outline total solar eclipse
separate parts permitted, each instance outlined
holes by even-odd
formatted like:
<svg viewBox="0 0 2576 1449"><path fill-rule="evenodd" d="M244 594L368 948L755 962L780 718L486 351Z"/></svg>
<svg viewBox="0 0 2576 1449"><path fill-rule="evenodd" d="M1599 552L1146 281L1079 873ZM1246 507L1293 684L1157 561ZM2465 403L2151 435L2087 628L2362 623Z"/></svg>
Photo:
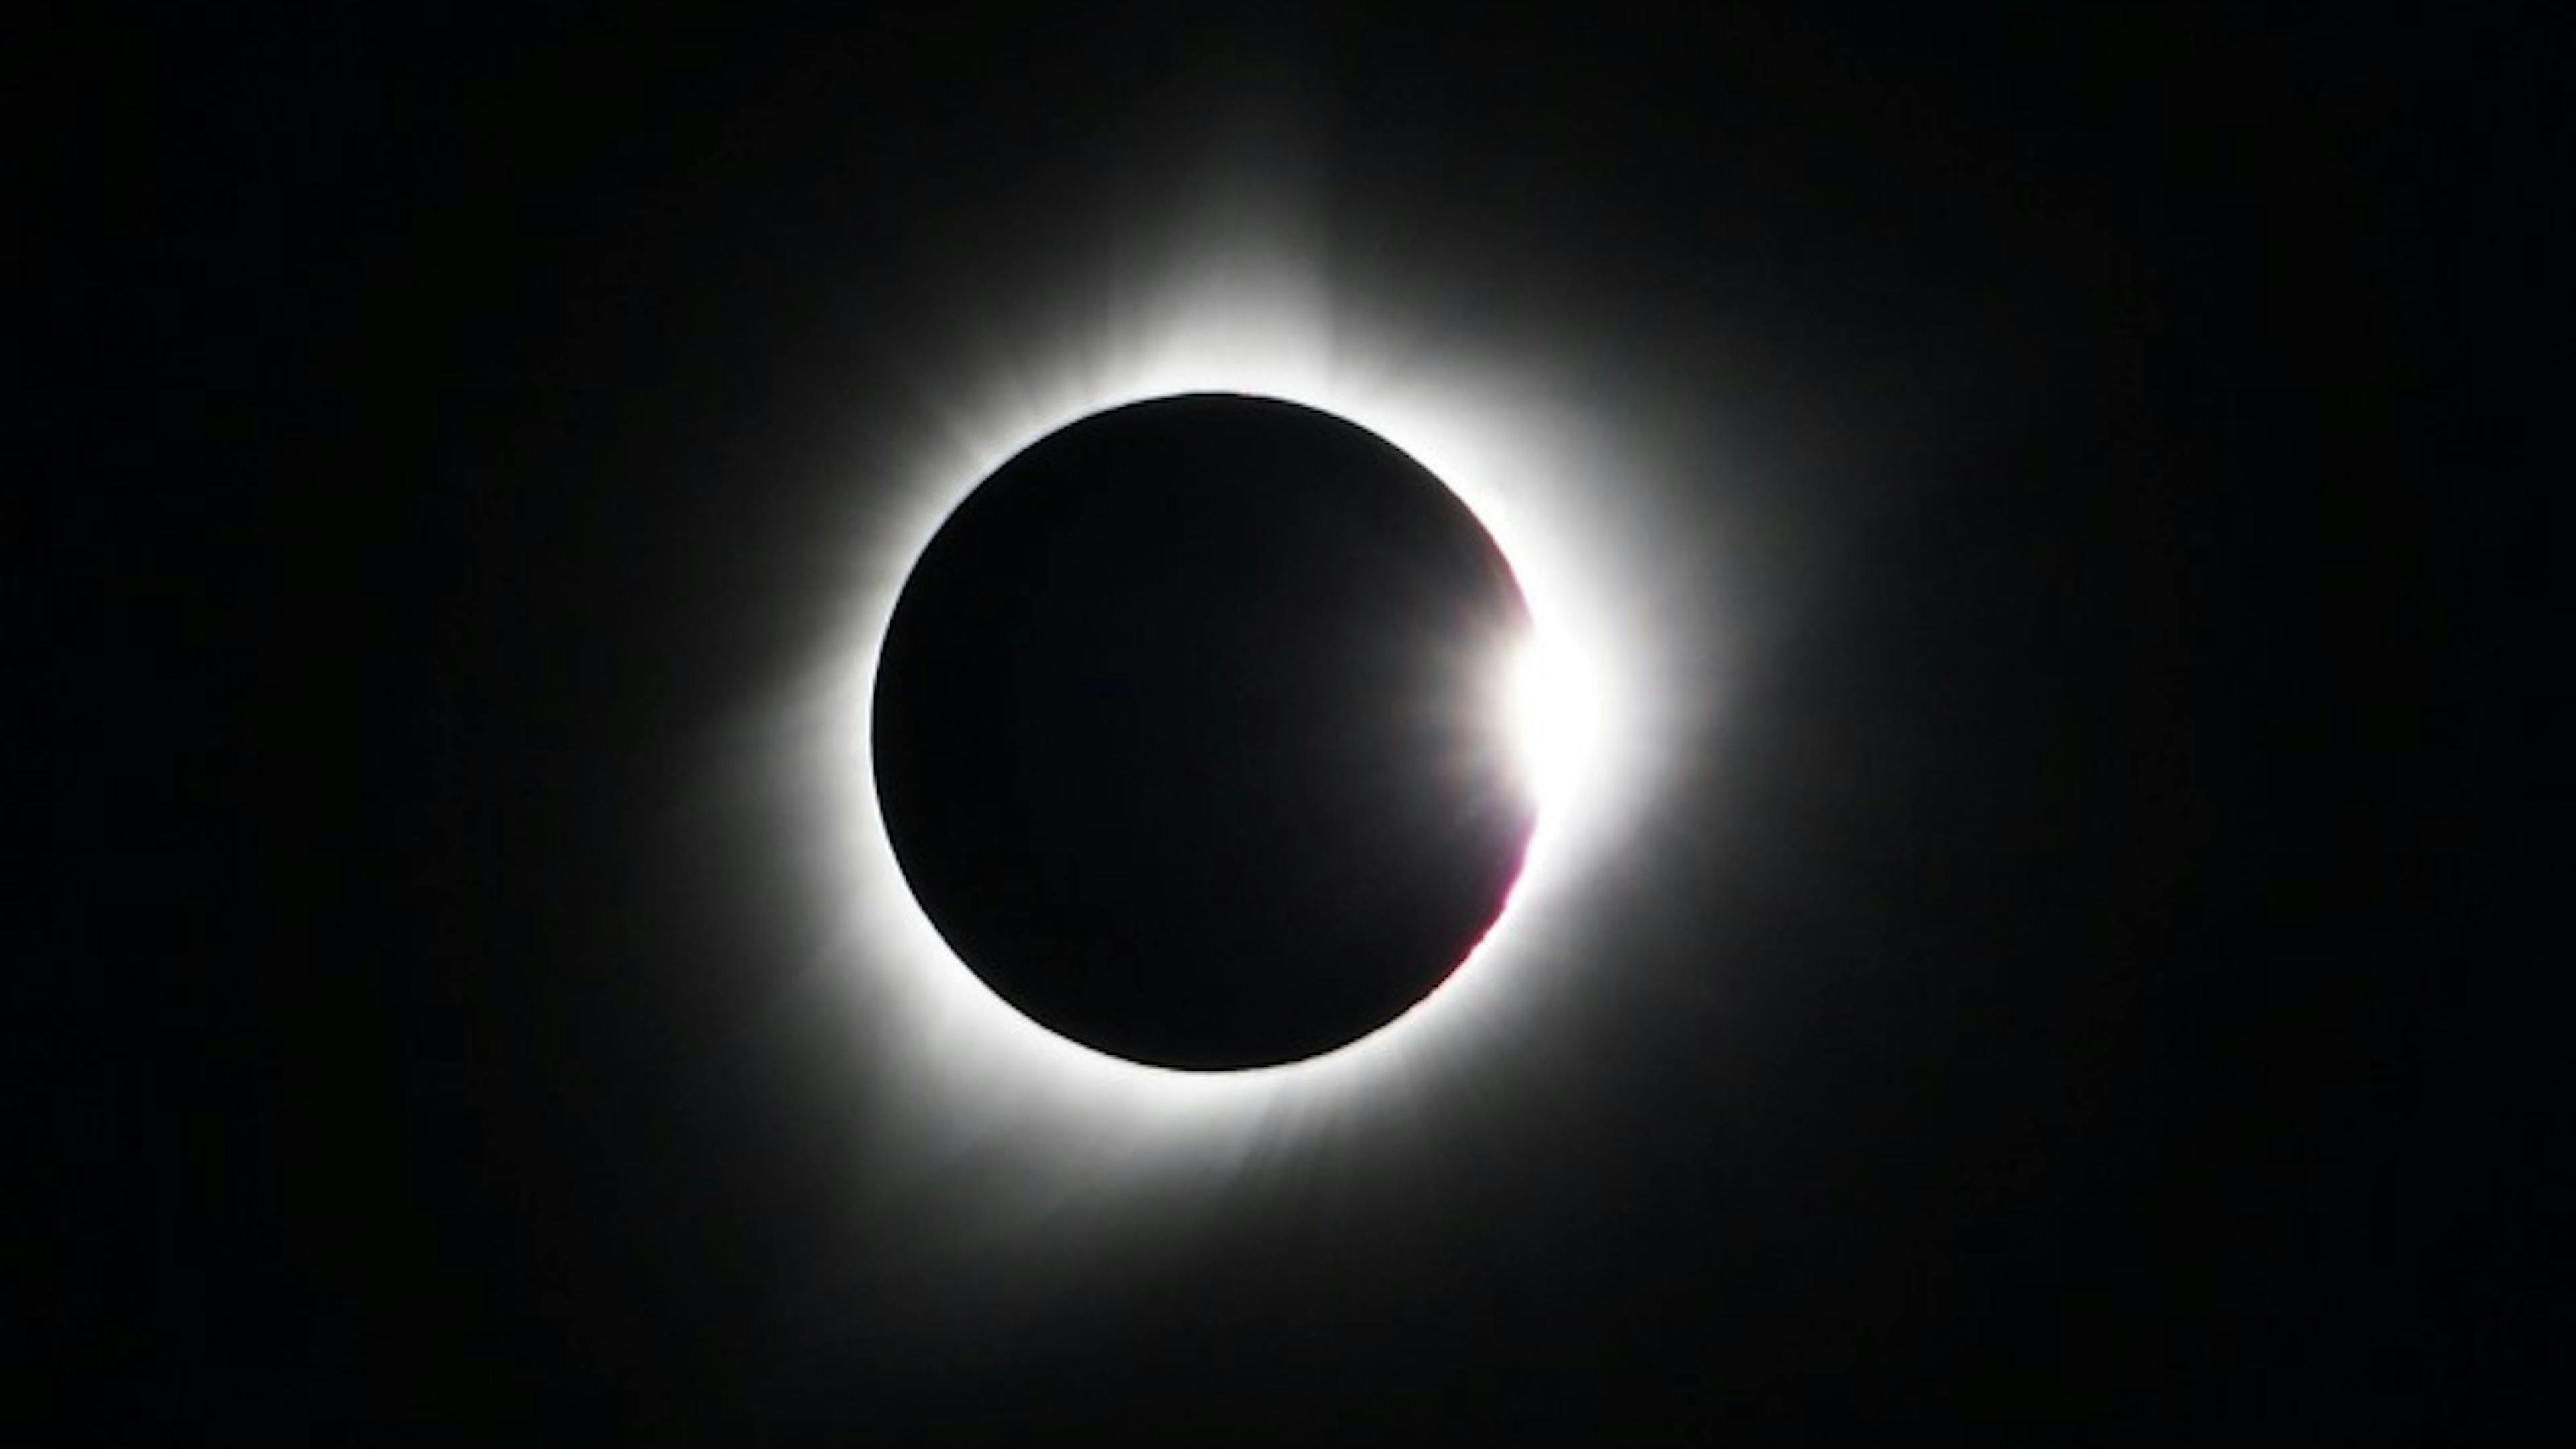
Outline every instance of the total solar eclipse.
<svg viewBox="0 0 2576 1449"><path fill-rule="evenodd" d="M902 585L880 655L870 726L877 794L896 863L927 918L967 967L1019 1012L1055 1033L1114 1056L1161 1067L1219 1071L1287 1063L1335 1050L1402 1016L1458 968L1501 913L1526 852L1537 801L1514 728L1512 664L1527 642L1531 617L1509 564L1473 513L1434 475L1387 441L1340 417L1285 401L1208 393L1134 403L1074 421L1003 462L942 523Z"/></svg>

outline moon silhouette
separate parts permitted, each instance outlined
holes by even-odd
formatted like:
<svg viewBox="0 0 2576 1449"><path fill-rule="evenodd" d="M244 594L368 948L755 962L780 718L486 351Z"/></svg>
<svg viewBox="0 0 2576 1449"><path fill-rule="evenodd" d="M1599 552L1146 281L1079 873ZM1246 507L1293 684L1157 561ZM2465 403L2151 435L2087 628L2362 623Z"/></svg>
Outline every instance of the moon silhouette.
<svg viewBox="0 0 2576 1449"><path fill-rule="evenodd" d="M1530 621L1510 566L1474 514L1429 471L1374 433L1325 412L1268 398L1193 394L1133 404L1078 419L1005 462L953 511L912 567L888 627L873 691L871 739L881 811L902 876L934 927L969 969L1032 1022L1104 1053L1170 1069L1229 1070L1285 1063L1335 1050L1402 1016L1464 963L1502 910L1523 861L1535 815L1496 683Z"/></svg>

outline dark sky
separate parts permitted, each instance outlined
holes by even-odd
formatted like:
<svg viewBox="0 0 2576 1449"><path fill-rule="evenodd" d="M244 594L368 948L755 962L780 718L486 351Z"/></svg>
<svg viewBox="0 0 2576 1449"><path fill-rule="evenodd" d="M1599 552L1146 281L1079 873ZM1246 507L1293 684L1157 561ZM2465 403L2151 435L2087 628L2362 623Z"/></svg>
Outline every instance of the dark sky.
<svg viewBox="0 0 2576 1449"><path fill-rule="evenodd" d="M27 392L77 464L37 508L61 595L36 613L66 748L33 774L62 870L46 918L62 1005L26 1052L38 1213L27 1383L0 1416L116 1438L150 1422L544 1424L607 1437L828 1434L877 1442L1669 1441L1763 1420L2243 1417L2454 1435L2532 1363L2549 1308L2530 1281L2539 1100L2473 1029L2471 766L2486 739L2457 577L2476 571L2462 475L2515 418L2468 390L2469 326L2535 258L2503 220L2506 138L2535 119L2536 64L2511 25L2264 25L2225 6L1774 15L1366 16L1283 4L1249 19L944 5L804 22L708 14L207 16L66 45L39 95L32 210L67 247L37 278L58 342ZM944 1130L959 1069L911 1078L858 1004L815 1009L817 975L870 969L817 896L813 819L835 796L759 750L763 720L845 625L846 580L925 428L1114 330L1139 263L1228 197L1283 218L1265 240L1418 366L1536 378L1496 407L1542 407L1646 465L1561 485L1655 549L1604 561L1698 710L1600 868L1550 1003L1412 1102L1232 1143L1236 1167L1179 1180L1103 1152L1072 1200L1047 1200L1028 1131Z"/></svg>

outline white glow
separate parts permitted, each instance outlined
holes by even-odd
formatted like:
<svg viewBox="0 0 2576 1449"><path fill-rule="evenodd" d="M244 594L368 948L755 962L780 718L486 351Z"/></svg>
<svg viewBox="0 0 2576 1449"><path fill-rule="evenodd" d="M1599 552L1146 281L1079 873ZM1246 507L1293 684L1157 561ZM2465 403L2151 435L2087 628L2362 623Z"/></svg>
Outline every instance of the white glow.
<svg viewBox="0 0 2576 1449"><path fill-rule="evenodd" d="M1495 706L1514 766L1545 820L1558 811L1582 812L1587 795L1615 780L1621 764L1614 754L1619 742L1617 684L1593 664L1605 646L1544 627L1506 647L1496 665Z"/></svg>
<svg viewBox="0 0 2576 1449"><path fill-rule="evenodd" d="M816 825L816 889L837 923L828 951L857 1039L879 1160L891 1150L925 1175L1005 1143L1016 1195L991 1207L997 1231L1043 1223L1066 1202L1100 1190L1219 1185L1248 1163L1324 1132L1427 1109L1579 980L1595 925L1579 907L1585 882L1652 794L1674 730L1649 685L1660 640L1620 551L1643 536L1634 513L1603 505L1633 483L1634 464L1537 369L1424 345L1383 311L1364 326L1296 260L1220 237L1145 280L1121 279L1117 305L1074 324L1043 316L1009 329L1013 348L930 361L935 418L897 461L899 477L853 477L852 494L892 503L855 527L842 626L796 716L796 766L830 791ZM909 569L951 508L1008 457L1073 420L1132 401L1190 392L1230 392L1299 402L1352 420L1406 451L1454 490L1486 526L1518 575L1536 627L1521 711L1541 811L1521 879L1496 926L1450 981L1402 1019L1338 1051L1287 1066L1230 1073L1180 1072L1126 1062L1058 1037L1010 1008L949 952L902 881L879 812L869 751L871 698L883 633Z"/></svg>

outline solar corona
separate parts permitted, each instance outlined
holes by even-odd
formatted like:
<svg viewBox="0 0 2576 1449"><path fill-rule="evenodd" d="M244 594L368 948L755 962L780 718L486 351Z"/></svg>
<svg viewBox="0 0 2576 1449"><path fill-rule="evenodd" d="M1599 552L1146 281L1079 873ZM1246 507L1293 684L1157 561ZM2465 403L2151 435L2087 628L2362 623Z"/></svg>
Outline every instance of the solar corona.
<svg viewBox="0 0 2576 1449"><path fill-rule="evenodd" d="M959 1142L1008 1141L1020 1170L1073 1191L1177 1182L1253 1152L1396 1113L1421 1090L1459 1079L1584 981L1585 887L1671 767L1689 700L1647 683L1676 639L1655 629L1645 594L1602 559L1658 553L1636 501L1658 486L1656 460L1623 451L1600 421L1549 395L1546 370L1491 347L1453 347L1426 369L1398 312L1363 327L1292 258L1216 230L1177 266L1120 289L1128 310L1105 326L1034 315L1007 364L960 344L945 383L849 535L854 564L840 593L838 629L788 712L799 794L824 783L808 838L853 1059L874 1088L876 1140L899 1161L933 1162ZM1005 906L960 873L944 909L929 856L903 838L936 812L905 810L908 769L880 770L878 752L908 729L881 720L888 670L905 666L904 600L983 490L1047 453L1049 439L1186 407L1250 410L1322 430L1392 477L1449 545L1490 564L1442 610L1398 562L1341 573L1415 591L1411 606L1355 612L1385 631L1377 667L1411 671L1386 695L1346 695L1384 731L1409 718L1417 729L1408 759L1473 775L1451 800L1498 829L1451 859L1461 876L1441 949L1417 948L1381 993L1355 992L1338 1022L1212 1045L1130 1038L1049 1009L1026 983L1055 970L1039 955L1016 977L997 946L978 960L970 919ZM1189 475L1208 500L1240 490L1244 465ZM1072 954L1115 963L1119 928L1100 928ZM1046 719L993 707L1044 754ZM1053 909L1086 899L1083 882L1058 880ZM1081 730L1114 741L1107 708ZM1381 850L1406 827L1378 819ZM1345 656L1346 679L1365 676L1367 661ZM1061 838L1035 854L1068 860Z"/></svg>

